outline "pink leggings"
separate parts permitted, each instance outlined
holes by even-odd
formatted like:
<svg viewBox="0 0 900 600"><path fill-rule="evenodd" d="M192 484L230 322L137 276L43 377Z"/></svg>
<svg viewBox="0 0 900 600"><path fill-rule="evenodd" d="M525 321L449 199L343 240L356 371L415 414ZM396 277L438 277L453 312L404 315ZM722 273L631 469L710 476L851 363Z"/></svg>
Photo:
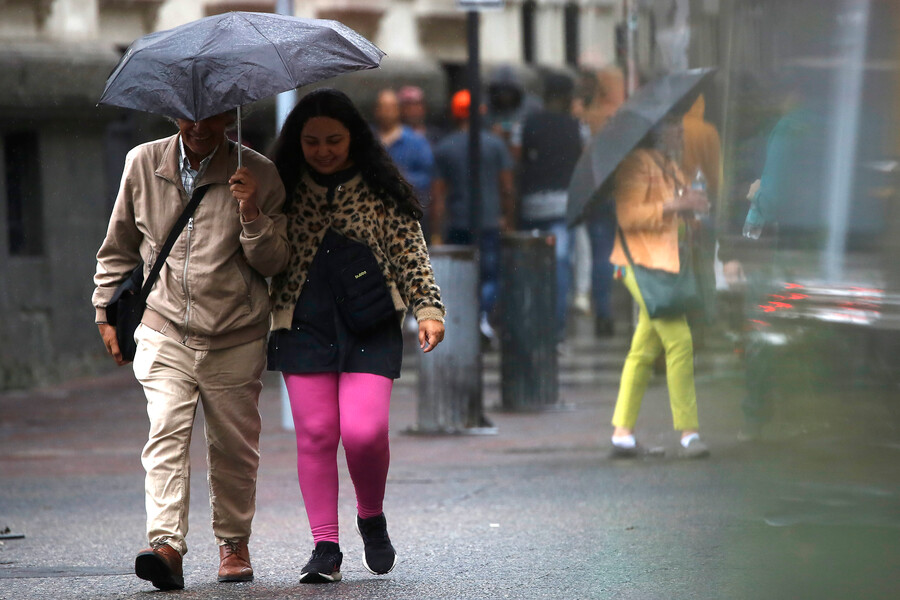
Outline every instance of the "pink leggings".
<svg viewBox="0 0 900 600"><path fill-rule="evenodd" d="M339 542L338 521L338 479L337 452L339 440L343 443L349 471L356 493L358 515L364 519L381 514L390 457L389 442L389 409L393 380L386 377L363 373L328 373L294 374L284 373L296 430L299 482L314 542L324 541Z"/></svg>

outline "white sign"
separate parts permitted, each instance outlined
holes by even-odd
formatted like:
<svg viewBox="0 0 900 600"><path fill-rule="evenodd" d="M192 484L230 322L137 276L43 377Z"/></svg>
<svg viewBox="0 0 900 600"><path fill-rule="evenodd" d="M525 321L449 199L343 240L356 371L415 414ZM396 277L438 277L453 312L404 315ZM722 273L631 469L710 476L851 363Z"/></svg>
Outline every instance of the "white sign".
<svg viewBox="0 0 900 600"><path fill-rule="evenodd" d="M458 9L466 11L498 10L502 10L504 8L505 0L457 0L456 4Z"/></svg>

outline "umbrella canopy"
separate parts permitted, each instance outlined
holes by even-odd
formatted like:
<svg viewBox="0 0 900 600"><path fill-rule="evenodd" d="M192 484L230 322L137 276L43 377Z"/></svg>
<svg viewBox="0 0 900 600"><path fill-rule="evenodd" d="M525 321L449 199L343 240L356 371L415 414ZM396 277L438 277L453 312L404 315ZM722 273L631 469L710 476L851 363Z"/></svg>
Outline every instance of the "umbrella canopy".
<svg viewBox="0 0 900 600"><path fill-rule="evenodd" d="M288 90L333 77L341 73L378 67L384 52L351 29L336 21L298 18L268 13L231 12L197 20L169 30L153 33L136 40L129 48L109 77L99 103L135 109L177 118L197 121Z"/></svg>
<svg viewBox="0 0 900 600"><path fill-rule="evenodd" d="M576 165L568 188L567 221L572 225L580 220L586 209L595 198L595 193L611 175L622 161L646 134L670 112L672 108L695 91L704 79L716 69L702 68L668 74L642 87L627 100L610 119L600 132L594 137Z"/></svg>

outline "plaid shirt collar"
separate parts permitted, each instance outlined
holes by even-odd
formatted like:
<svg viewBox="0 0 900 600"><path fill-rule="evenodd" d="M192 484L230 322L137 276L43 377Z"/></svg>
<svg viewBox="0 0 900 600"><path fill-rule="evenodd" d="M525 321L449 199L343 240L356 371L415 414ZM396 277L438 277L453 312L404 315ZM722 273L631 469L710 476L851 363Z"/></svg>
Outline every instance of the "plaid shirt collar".
<svg viewBox="0 0 900 600"><path fill-rule="evenodd" d="M192 195L195 187L196 181L201 178L218 148L214 149L209 155L202 160L197 171L191 167L190 161L186 154L182 138L179 134L179 155L180 159L179 164L181 165L180 174L183 186L189 197Z"/></svg>

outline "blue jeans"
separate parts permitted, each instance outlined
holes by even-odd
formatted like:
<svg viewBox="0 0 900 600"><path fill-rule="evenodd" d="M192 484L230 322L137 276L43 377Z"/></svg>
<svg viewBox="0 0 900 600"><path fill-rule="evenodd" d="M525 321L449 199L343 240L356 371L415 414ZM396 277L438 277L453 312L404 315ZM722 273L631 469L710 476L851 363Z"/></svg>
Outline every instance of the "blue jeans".
<svg viewBox="0 0 900 600"><path fill-rule="evenodd" d="M612 319L611 291L614 271L614 267L609 260L614 244L616 232L616 223L614 219L595 218L588 219L587 226L591 249L591 285L595 316L600 319Z"/></svg>
<svg viewBox="0 0 900 600"><path fill-rule="evenodd" d="M480 311L485 314L491 314L497 302L499 291L500 259L500 229L492 228L482 230L479 245L480 267ZM471 245L474 241L471 231L464 229L450 229L447 236L447 244Z"/></svg>
<svg viewBox="0 0 900 600"><path fill-rule="evenodd" d="M574 236L570 235L570 230L564 218L536 221L523 221L523 229L537 229L551 233L556 239L555 253L556 271L556 319L559 342L565 340L569 288L571 284L571 267L569 257L573 250Z"/></svg>

